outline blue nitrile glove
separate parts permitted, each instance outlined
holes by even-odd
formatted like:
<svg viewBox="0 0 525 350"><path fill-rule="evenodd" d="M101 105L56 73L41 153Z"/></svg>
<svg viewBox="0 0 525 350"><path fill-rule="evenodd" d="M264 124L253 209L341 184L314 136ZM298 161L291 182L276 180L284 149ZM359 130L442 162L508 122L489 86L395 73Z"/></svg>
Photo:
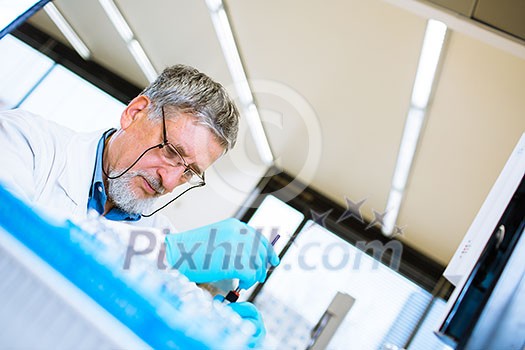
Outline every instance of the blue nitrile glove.
<svg viewBox="0 0 525 350"><path fill-rule="evenodd" d="M266 335L266 330L261 315L257 309L252 303L248 302L241 302L237 303L231 303L227 305L229 307L238 314L245 320L247 320L253 323L255 327L255 332L247 345L251 348L259 347L262 343ZM214 299L222 302L225 298L222 296L216 296Z"/></svg>
<svg viewBox="0 0 525 350"><path fill-rule="evenodd" d="M192 281L198 283L213 282L225 279L239 278L239 288L247 289L257 282L265 282L268 262L275 267L279 264L279 260L268 240L253 228L238 220L231 218L203 227L176 234L167 234L166 239L166 258L169 265L177 269Z"/></svg>

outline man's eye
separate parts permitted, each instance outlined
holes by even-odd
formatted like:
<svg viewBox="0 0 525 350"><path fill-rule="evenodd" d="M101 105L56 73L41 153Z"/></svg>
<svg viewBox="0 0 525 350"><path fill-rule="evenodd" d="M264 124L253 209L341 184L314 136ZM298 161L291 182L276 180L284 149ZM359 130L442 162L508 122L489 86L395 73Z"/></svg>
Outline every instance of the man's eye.
<svg viewBox="0 0 525 350"><path fill-rule="evenodd" d="M164 147L165 153L166 158L178 161L180 160L180 157L177 152L174 148L167 146L169 147Z"/></svg>
<svg viewBox="0 0 525 350"><path fill-rule="evenodd" d="M170 158L175 158L177 157L178 159L178 153L175 151L176 150L170 147L168 147L168 154Z"/></svg>
<svg viewBox="0 0 525 350"><path fill-rule="evenodd" d="M186 169L183 174L183 177L187 180L189 180L193 175L192 171L190 169Z"/></svg>

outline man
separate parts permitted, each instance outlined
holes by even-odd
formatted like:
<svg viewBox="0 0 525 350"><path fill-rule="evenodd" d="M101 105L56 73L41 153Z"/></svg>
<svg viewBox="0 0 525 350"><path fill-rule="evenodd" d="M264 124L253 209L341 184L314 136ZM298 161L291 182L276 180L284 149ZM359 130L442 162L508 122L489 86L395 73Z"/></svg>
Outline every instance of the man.
<svg viewBox="0 0 525 350"><path fill-rule="evenodd" d="M160 76L138 96L131 101L122 113L118 130L112 129L102 133L80 134L24 111L14 110L0 113L0 138L1 156L0 183L27 201L42 207L50 208L64 216L85 217L90 208L109 219L163 229L172 227L167 218L159 214L153 207L158 197L168 194L181 185L199 187L205 184L204 171L235 144L238 128L238 111L222 86L194 68L178 65L164 70ZM241 264L222 264L224 255L209 261L205 269L201 261L197 261L196 269L181 265L176 267L195 282L210 282L228 278L239 278L241 288L248 288L256 282L265 280L267 261L276 266L279 261L266 239L259 237L252 228L232 218L200 230L167 236L167 261L174 266L191 247L194 259L206 259L206 239L214 238L211 247L227 243L241 249L235 253L242 256ZM251 304L238 303L233 310L253 321L258 328L257 336L265 333L259 316Z"/></svg>

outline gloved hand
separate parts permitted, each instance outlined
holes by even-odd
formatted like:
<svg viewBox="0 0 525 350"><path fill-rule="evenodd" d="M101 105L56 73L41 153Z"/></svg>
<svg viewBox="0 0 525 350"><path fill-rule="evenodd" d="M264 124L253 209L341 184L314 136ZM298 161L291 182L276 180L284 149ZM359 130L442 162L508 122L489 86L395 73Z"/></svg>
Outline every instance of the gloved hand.
<svg viewBox="0 0 525 350"><path fill-rule="evenodd" d="M231 303L227 305L229 307L238 314L244 319L249 321L253 323L255 327L255 332L247 345L251 348L255 348L260 346L264 339L266 335L266 330L261 316L259 312L256 307L252 303L246 302L240 302L238 303ZM225 298L222 296L216 296L214 299L222 302Z"/></svg>
<svg viewBox="0 0 525 350"><path fill-rule="evenodd" d="M265 282L268 263L276 267L279 263L279 259L267 239L248 225L236 219L232 218L199 228L176 234L167 234L166 239L166 258L169 265L177 269L192 281L198 283L213 282L225 279L238 278L240 288L247 289L257 282Z"/></svg>

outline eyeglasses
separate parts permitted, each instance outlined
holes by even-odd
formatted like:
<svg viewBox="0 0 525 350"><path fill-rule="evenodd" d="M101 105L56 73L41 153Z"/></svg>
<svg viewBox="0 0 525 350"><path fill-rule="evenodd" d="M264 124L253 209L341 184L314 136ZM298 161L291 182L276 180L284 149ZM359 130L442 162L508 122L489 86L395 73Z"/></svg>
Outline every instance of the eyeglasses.
<svg viewBox="0 0 525 350"><path fill-rule="evenodd" d="M181 196L193 188L205 186L205 176L204 172L200 173L191 167L174 145L168 141L167 133L164 110L162 106L162 115L163 137L162 143L152 146L143 151L141 155L126 169L117 175L111 176L107 173L103 165L102 168L103 172L108 179L115 179L121 177L135 166L145 154L154 149L161 149L163 157L167 163L174 167L180 166L184 167L184 171L180 178L191 186L159 208L149 214L140 214L144 217L149 217L166 207Z"/></svg>
<svg viewBox="0 0 525 350"><path fill-rule="evenodd" d="M168 141L164 110L164 107L162 107L163 138L163 142L155 146L161 149L164 157L169 164L174 167L182 166L185 169L181 177L186 182L192 185L205 186L204 173L200 174L188 164L177 148Z"/></svg>

